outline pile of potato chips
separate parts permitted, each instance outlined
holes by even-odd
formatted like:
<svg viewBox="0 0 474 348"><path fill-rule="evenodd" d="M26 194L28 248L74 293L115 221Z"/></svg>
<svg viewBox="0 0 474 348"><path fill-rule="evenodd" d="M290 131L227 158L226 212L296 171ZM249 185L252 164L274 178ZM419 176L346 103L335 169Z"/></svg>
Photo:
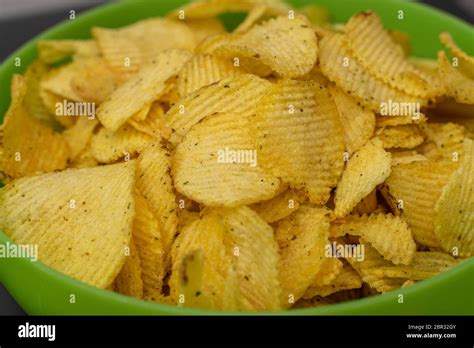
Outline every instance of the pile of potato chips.
<svg viewBox="0 0 474 348"><path fill-rule="evenodd" d="M38 59L11 82L12 100L0 131L0 171L6 184L0 191L0 229L19 244L38 244L40 261L88 284L141 299L180 306L237 311L260 311L319 306L360 298L409 286L453 267L474 254L474 58L462 51L447 32L439 36L447 51L440 51L437 61L409 58L409 36L385 29L375 12L356 13L346 24L331 24L324 9L312 6L296 10L277 0L202 0L177 9L165 18L149 18L119 29L93 28L91 40L49 40L38 42ZM245 20L231 32L226 31L218 16L228 12L247 12Z"/></svg>

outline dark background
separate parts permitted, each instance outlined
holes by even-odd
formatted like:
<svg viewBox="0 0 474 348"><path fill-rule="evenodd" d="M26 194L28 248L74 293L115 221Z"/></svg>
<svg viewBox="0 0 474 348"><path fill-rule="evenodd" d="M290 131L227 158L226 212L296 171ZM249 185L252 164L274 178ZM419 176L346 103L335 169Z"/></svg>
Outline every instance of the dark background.
<svg viewBox="0 0 474 348"><path fill-rule="evenodd" d="M33 37L57 23L68 19L70 9L75 9L77 15L84 11L102 4L114 0L0 0L0 61L2 61L23 44ZM467 22L474 23L474 0L425 0L420 2L439 8L456 16L463 19ZM22 310L10 296L4 287L0 283L0 315L21 315L25 314Z"/></svg>

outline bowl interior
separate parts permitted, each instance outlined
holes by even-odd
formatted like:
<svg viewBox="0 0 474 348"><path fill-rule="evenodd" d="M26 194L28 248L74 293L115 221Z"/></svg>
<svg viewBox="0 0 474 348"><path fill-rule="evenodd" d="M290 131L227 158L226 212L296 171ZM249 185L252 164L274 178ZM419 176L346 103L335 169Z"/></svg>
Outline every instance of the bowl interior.
<svg viewBox="0 0 474 348"><path fill-rule="evenodd" d="M39 262L32 262L27 259L10 259L0 258L0 279L24 309L31 314L183 314L187 315L200 314L229 314L231 313L189 309L145 302L86 285L53 270ZM442 48L437 37L441 31L449 31L460 46L470 54L474 54L472 39L474 33L472 26L453 17L426 6L401 0L289 0L297 7L309 4L317 4L327 7L334 22L344 22L355 12L371 9L379 14L386 27L406 32L410 35L413 55L420 57L435 58L438 50ZM454 269L408 288L374 297L325 307L285 311L278 314L318 315L329 314L340 315L355 314L473 314L473 306L465 306L467 301L473 304L469 289L456 285L474 275L474 259L465 262ZM9 84L13 73L22 73L37 56L35 45L38 39L81 38L90 38L90 28L94 26L119 27L148 17L159 16L187 2L183 0L126 0L101 7L88 12L72 20L68 19L30 41L4 61L0 69L0 123L10 103ZM227 26L234 26L243 17L238 15L225 15L224 19ZM0 232L0 243L6 244L10 242L6 236ZM398 304L399 294L403 294L407 300L402 304ZM16 67L15 58L20 58L22 64ZM71 294L78 300L74 303L70 303ZM403 11L403 20L399 19L400 11Z"/></svg>

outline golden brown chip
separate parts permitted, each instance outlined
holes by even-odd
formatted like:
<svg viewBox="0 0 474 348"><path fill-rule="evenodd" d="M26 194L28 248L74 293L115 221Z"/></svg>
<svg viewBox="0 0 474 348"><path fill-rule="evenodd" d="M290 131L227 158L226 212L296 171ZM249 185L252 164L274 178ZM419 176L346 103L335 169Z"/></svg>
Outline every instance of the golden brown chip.
<svg viewBox="0 0 474 348"><path fill-rule="evenodd" d="M315 296L322 296L324 297L343 290L356 289L360 288L362 285L362 280L358 273L349 265L345 265L330 284L317 286L310 286L307 290L304 298L311 298Z"/></svg>
<svg viewBox="0 0 474 348"><path fill-rule="evenodd" d="M138 130L151 136L157 138L161 138L168 139L171 135L171 128L168 127L167 122L165 118L165 113L162 104L155 102L151 106L144 120L136 120L134 116L128 121L132 126Z"/></svg>
<svg viewBox="0 0 474 348"><path fill-rule="evenodd" d="M383 147L387 149L396 148L414 148L424 142L425 137L419 126L412 124L406 125L392 126L384 127L379 129L375 132L377 136L383 143Z"/></svg>
<svg viewBox="0 0 474 348"><path fill-rule="evenodd" d="M241 295L240 300L240 310L275 310L281 308L281 293L278 270L279 257L277 244L274 238L273 229L254 211L246 207L240 207L233 209L221 209L216 212L224 222L228 238L227 245L231 249Z"/></svg>
<svg viewBox="0 0 474 348"><path fill-rule="evenodd" d="M19 244L38 245L39 260L47 265L83 282L102 288L109 287L120 271L125 261L125 253L131 238L134 211L133 188L135 173L135 162L81 169L70 169L60 172L22 178L12 181L0 190L0 228L14 241Z"/></svg>
<svg viewBox="0 0 474 348"><path fill-rule="evenodd" d="M434 220L435 218L434 207L441 194L442 189L447 183L450 175L455 167L453 163L438 163L430 161L419 161L408 164L401 164L392 168L392 172L385 182L386 187L391 196L385 198L390 201L402 211L402 215L406 220L412 230L415 239L417 243L429 246L436 247L440 245L434 233Z"/></svg>
<svg viewBox="0 0 474 348"><path fill-rule="evenodd" d="M458 161L463 155L464 126L449 122L444 124L436 123L428 123L421 126L426 135L428 140L434 142L443 159L450 161Z"/></svg>
<svg viewBox="0 0 474 348"><path fill-rule="evenodd" d="M378 208L377 191L375 188L371 193L364 198L354 207L353 212L354 212L361 215L365 214L369 214L373 212ZM392 166L393 164L393 157L392 159Z"/></svg>
<svg viewBox="0 0 474 348"><path fill-rule="evenodd" d="M107 128L111 130L116 130L137 112L157 99L165 92L167 80L178 73L181 68L192 55L187 51L181 50L166 50L161 53L149 64L143 67L138 73L117 89L101 104L97 110L97 116L102 124Z"/></svg>
<svg viewBox="0 0 474 348"><path fill-rule="evenodd" d="M291 214L298 209L300 205L298 192L290 189L278 195L271 199L253 205L250 207L260 215L266 222L271 223L282 219L286 217Z"/></svg>
<svg viewBox="0 0 474 348"><path fill-rule="evenodd" d="M332 85L329 89L337 107L340 119L344 132L344 137L345 149L351 154L356 151L368 141L373 135L375 127L375 116L373 112L365 108L355 99L338 88Z"/></svg>
<svg viewBox="0 0 474 348"><path fill-rule="evenodd" d="M82 60L77 60L50 71L42 77L40 84L40 88L68 100L77 102L83 101L80 95L73 89L71 81L77 76L81 74L87 68L88 60L80 59Z"/></svg>
<svg viewBox="0 0 474 348"><path fill-rule="evenodd" d="M81 153L85 150L91 139L94 131L98 123L96 119L90 119L86 117L79 117L76 123L72 127L65 130L62 134L68 145L70 150L70 158L73 160Z"/></svg>
<svg viewBox="0 0 474 348"><path fill-rule="evenodd" d="M343 168L343 154L344 148L341 125L339 121L335 104L326 88L313 81L281 80L275 84L260 103L256 117L252 120L258 146L259 160L262 166L270 169L275 176L279 177L293 188L302 190L307 193L312 203L317 204L324 204L329 198L331 189L336 185Z"/></svg>
<svg viewBox="0 0 474 348"><path fill-rule="evenodd" d="M140 192L148 203L148 207L159 222L164 252L165 261L168 263L169 253L176 233L177 225L177 210L176 199L170 173L171 169L170 159L170 155L167 149L159 143L154 142L147 146L142 152L138 158L137 163L137 187Z"/></svg>
<svg viewBox="0 0 474 348"><path fill-rule="evenodd" d="M128 124L115 131L111 131L106 128L101 128L98 133L93 135L91 141L91 153L100 163L110 163L124 157L127 159L136 154L141 152L154 138L137 130Z"/></svg>
<svg viewBox="0 0 474 348"><path fill-rule="evenodd" d="M474 104L474 79L463 74L458 67L453 66L442 50L438 54L438 65L441 76L446 88L446 94L460 103L470 104Z"/></svg>
<svg viewBox="0 0 474 348"><path fill-rule="evenodd" d="M299 210L279 222L278 226L275 232L278 241L280 234L286 235L292 235L287 245L280 250L280 279L282 290L282 304L285 309L302 297L307 289L312 283L324 263L324 252L326 244L328 244L329 230L329 226L328 211L323 208L314 208L307 206L302 206Z"/></svg>
<svg viewBox="0 0 474 348"><path fill-rule="evenodd" d="M440 35L440 41L450 50L453 57L458 59L458 64L463 74L464 74L472 79L474 78L474 57L470 56L457 46L451 35L447 32L442 32Z"/></svg>
<svg viewBox="0 0 474 348"><path fill-rule="evenodd" d="M115 280L115 285L116 291L122 294L129 296L135 297L140 299L143 298L143 287L141 262L139 253L133 239L131 239L130 243L129 250L126 254L126 260L124 265L120 272Z"/></svg>
<svg viewBox="0 0 474 348"><path fill-rule="evenodd" d="M434 208L435 213L434 224L434 232L443 250L456 256L469 257L474 254L474 148L473 141L466 138L464 141L464 149L463 154L459 168L450 177L446 185L442 190L441 195Z"/></svg>
<svg viewBox="0 0 474 348"><path fill-rule="evenodd" d="M206 117L218 112L224 113L231 112L246 115L255 112L255 109L261 99L271 85L270 82L252 75L247 74L223 79L209 86L206 86L184 97L167 112L166 117L169 125L176 133L179 141L182 136L186 135L191 127Z"/></svg>
<svg viewBox="0 0 474 348"><path fill-rule="evenodd" d="M345 264L337 258L331 257L325 257L320 270L316 275L312 283L308 288L302 298L307 299L311 298L317 295L313 295L313 289L318 289L326 286L331 284L341 272Z"/></svg>
<svg viewBox="0 0 474 348"><path fill-rule="evenodd" d="M16 178L33 174L40 172L50 172L56 170L65 168L70 154L69 147L63 137L41 121L29 115L22 104L26 91L26 86L25 81L21 75L14 75L12 81L11 93L12 97L12 102L6 114L2 129L3 135L1 141L3 149L0 159L0 171L11 177Z"/></svg>
<svg viewBox="0 0 474 348"><path fill-rule="evenodd" d="M376 120L376 127L381 128L387 126L395 126L413 124L422 124L426 122L426 116L421 113L416 116L387 116L377 115Z"/></svg>
<svg viewBox="0 0 474 348"><path fill-rule="evenodd" d="M369 194L390 175L391 169L391 156L389 152L384 151L382 142L378 139L374 138L355 152L349 160L336 189L335 201L335 216L341 217L346 215L365 197Z"/></svg>
<svg viewBox="0 0 474 348"><path fill-rule="evenodd" d="M263 200L272 198L277 192L280 184L278 179L263 169L259 161L259 153L253 140L250 128L250 121L244 116L237 114L217 114L207 118L194 126L185 137L183 141L177 146L173 160L173 174L176 190L186 196L198 202L211 206L223 206L230 207L254 203Z"/></svg>
<svg viewBox="0 0 474 348"><path fill-rule="evenodd" d="M48 64L52 64L62 60L70 56L74 56L76 59L100 56L99 46L92 40L65 40L45 40L39 41L37 46L39 58L44 62Z"/></svg>

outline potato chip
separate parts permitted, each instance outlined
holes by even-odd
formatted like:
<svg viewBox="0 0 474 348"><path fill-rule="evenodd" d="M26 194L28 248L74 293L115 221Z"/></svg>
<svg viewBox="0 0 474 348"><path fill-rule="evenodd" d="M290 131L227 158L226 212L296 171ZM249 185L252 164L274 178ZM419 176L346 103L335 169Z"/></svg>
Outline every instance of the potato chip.
<svg viewBox="0 0 474 348"><path fill-rule="evenodd" d="M338 259L339 258L326 257L323 262L321 268L314 278L313 282L308 288L305 293L302 297L304 299L308 299L318 295L319 294L313 294L313 289L317 289L331 284L341 272L345 264Z"/></svg>
<svg viewBox="0 0 474 348"><path fill-rule="evenodd" d="M255 58L260 61L281 76L290 78L301 76L309 72L313 67L316 62L318 51L317 38L306 18L301 16L297 16L293 19L288 18L288 16L282 16L267 21L250 29L250 30L242 35L230 45L224 45L221 50L219 47L213 52L218 55L223 55L230 58L238 57Z"/></svg>
<svg viewBox="0 0 474 348"><path fill-rule="evenodd" d="M423 143L426 138L418 125L410 124L406 124L408 125L390 126L377 129L375 133L379 139L383 142L383 146L385 149L398 148L406 148L410 149L415 147Z"/></svg>
<svg viewBox="0 0 474 348"><path fill-rule="evenodd" d="M173 187L171 175L170 155L167 149L159 143L153 142L146 147L141 153L137 161L137 187L139 191L144 197L148 204L149 209L158 220L162 237L165 259L168 264L169 252L175 236L177 227L177 210L176 199Z"/></svg>
<svg viewBox="0 0 474 348"><path fill-rule="evenodd" d="M256 107L263 96L268 90L271 85L270 82L248 74L223 79L218 82L208 86L203 87L183 98L166 113L168 124L177 134L178 140L187 133L192 126L196 124L207 116L217 112L225 113L229 112L242 114L244 115L255 112Z"/></svg>
<svg viewBox="0 0 474 348"><path fill-rule="evenodd" d="M75 124L76 120L76 113L74 110L74 115L63 115L62 109L58 109L58 106L64 110L63 104L70 105L70 101L64 98L50 92L42 88L40 88L39 92L41 100L48 111L53 115L53 119L58 123L65 128L69 128Z"/></svg>
<svg viewBox="0 0 474 348"><path fill-rule="evenodd" d="M376 186L382 183L390 174L391 157L390 153L384 151L382 143L379 139L374 138L358 150L349 160L336 190L335 201L335 216L340 217L347 215L361 200L372 192Z"/></svg>
<svg viewBox="0 0 474 348"><path fill-rule="evenodd" d="M439 243L434 233L434 222L435 218L434 207L441 194L442 189L447 183L450 175L455 167L453 163L440 163L429 161L421 161L408 164L401 164L392 168L392 173L387 179L384 184L391 196L385 198L390 201L402 211L402 215L408 223L413 233L414 238L417 243L433 247L439 246Z"/></svg>
<svg viewBox="0 0 474 348"><path fill-rule="evenodd" d="M39 259L47 265L76 279L100 288L106 288L113 282L125 262L125 249L129 244L131 235L134 210L133 189L135 166L134 161L129 163L82 169L70 169L60 172L22 178L12 181L0 190L0 227L15 243L38 245Z"/></svg>
<svg viewBox="0 0 474 348"><path fill-rule="evenodd" d="M239 68L234 66L231 62L222 59L208 54L202 54L194 57L184 65L178 76L178 92L180 96L185 96L197 90L202 87L210 85L224 78L228 78L240 75L243 72Z"/></svg>
<svg viewBox="0 0 474 348"><path fill-rule="evenodd" d="M131 239L128 253L126 253L126 260L124 265L117 277L115 283L116 291L122 294L140 299L143 298L143 282L141 278L142 274L141 263L139 254L136 246L133 239Z"/></svg>
<svg viewBox="0 0 474 348"><path fill-rule="evenodd" d="M90 141L92 137L94 130L98 124L97 119L90 119L86 117L79 117L76 123L70 128L65 130L62 134L68 145L70 150L70 158L73 160L86 148Z"/></svg>
<svg viewBox="0 0 474 348"><path fill-rule="evenodd" d="M157 59L163 51L170 49L193 51L196 43L194 35L188 27L182 23L163 18L149 18L119 29L93 28L91 33L97 42L102 54L107 61L110 67L120 72L129 73L138 71L144 66ZM172 64L174 60L180 61L179 55L170 58ZM177 65L182 65L178 61ZM162 67L159 69L166 69Z"/></svg>
<svg viewBox="0 0 474 348"><path fill-rule="evenodd" d="M178 19L196 19L211 18L227 12L248 12L256 6L261 6L266 5L269 9L269 15L287 14L292 9L287 4L280 0L241 0L237 1L227 0L202 0L189 3L187 6L179 8L167 14L167 18Z"/></svg>
<svg viewBox="0 0 474 348"><path fill-rule="evenodd" d="M241 207L233 209L221 209L216 212L220 217L226 226L226 232L229 239L227 245L232 250L240 293L240 310L273 310L281 308L281 293L278 270L279 259L278 246L274 238L273 229L254 211L246 207Z"/></svg>
<svg viewBox="0 0 474 348"><path fill-rule="evenodd" d="M442 32L440 35L440 40L450 51L453 56L453 58L457 58L460 69L464 75L468 76L472 79L474 79L474 57L470 56L457 46L452 37L448 32Z"/></svg>
<svg viewBox="0 0 474 348"><path fill-rule="evenodd" d="M233 33L244 33L246 32L252 27L260 20L264 17L268 9L266 5L257 5L251 9L248 13L246 17L243 22L240 23L238 27L234 29Z"/></svg>
<svg viewBox="0 0 474 348"><path fill-rule="evenodd" d="M447 95L454 98L458 103L474 104L474 79L470 78L462 73L457 67L453 66L446 56L444 52L440 51L438 54L438 64L441 77L445 85Z"/></svg>
<svg viewBox="0 0 474 348"><path fill-rule="evenodd" d="M417 105L424 106L427 102L423 99L417 98L391 87L370 74L365 69L355 58L346 46L345 39L342 34L332 34L322 38L319 45L319 62L321 70L327 77L343 90L349 94L358 98L362 105L367 106L377 113L381 112L381 108L386 105L391 101L392 105ZM414 110L409 110L413 116Z"/></svg>
<svg viewBox="0 0 474 348"><path fill-rule="evenodd" d="M446 185L442 190L441 195L434 207L435 214L434 223L434 232L443 250L456 256L469 257L474 254L474 194L473 190L474 184L474 148L473 141L469 139L464 139L464 149L459 168L451 175Z"/></svg>
<svg viewBox="0 0 474 348"><path fill-rule="evenodd" d="M393 42L402 48L405 57L409 57L411 53L411 46L410 37L407 33L397 30L388 30L388 33Z"/></svg>
<svg viewBox="0 0 474 348"><path fill-rule="evenodd" d="M295 191L290 189L278 195L271 199L252 205L251 208L258 213L260 217L264 219L266 222L271 223L282 219L286 217L294 212L298 209L300 205L298 193Z"/></svg>
<svg viewBox="0 0 474 348"><path fill-rule="evenodd" d="M299 210L278 223L275 233L278 241L280 234L293 236L285 247L280 249L280 279L282 290L282 303L284 307L288 307L302 297L315 278L324 263L324 252L325 246L328 242L329 232L329 226L328 211L323 208L314 208L307 206L302 206Z"/></svg>
<svg viewBox="0 0 474 348"><path fill-rule="evenodd" d="M461 157L463 153L464 127L454 123L449 122L444 124L436 123L428 123L420 126L427 136L427 139L435 143L439 152L445 160L452 161L457 161L459 157Z"/></svg>
<svg viewBox="0 0 474 348"><path fill-rule="evenodd" d="M130 125L125 125L116 131L112 131L105 128L101 128L98 133L93 135L91 141L91 153L100 163L109 163L114 162L123 157L128 158L141 152L146 146L148 144L153 141L152 137L144 133L138 131Z"/></svg>
<svg viewBox="0 0 474 348"><path fill-rule="evenodd" d="M145 199L140 193L135 193L135 209L136 211L133 224L133 237L141 263L141 278L143 290L143 298L148 299L159 298L162 293L163 280L165 276L165 265L162 235L158 219L151 212Z"/></svg>
<svg viewBox="0 0 474 348"><path fill-rule="evenodd" d="M374 12L362 12L351 17L344 27L347 38L347 43L355 57L359 60L360 64L371 74L393 87L410 94L421 97L427 97L429 85L421 73L405 58L405 54L401 46L397 45L384 27L379 17Z"/></svg>
<svg viewBox="0 0 474 348"><path fill-rule="evenodd" d="M409 164L418 161L424 161L428 160L428 158L421 154L420 154L413 150L409 150L407 151L393 151L391 152L392 156L392 166L395 166L401 164Z"/></svg>
<svg viewBox="0 0 474 348"><path fill-rule="evenodd" d="M256 117L252 120L259 151L259 159L262 166L270 169L275 176L279 177L293 188L303 190L309 197L312 204L324 204L329 198L331 189L335 187L343 168L343 142L341 125L337 115L337 109L327 89L314 81L281 80L274 85L264 98L260 101Z"/></svg>
<svg viewBox="0 0 474 348"><path fill-rule="evenodd" d="M195 43L198 44L206 38L213 35L224 33L227 31L219 18L206 18L204 19L199 19L183 20L179 19L179 22L183 23L190 29L193 34L195 39Z"/></svg>
<svg viewBox="0 0 474 348"><path fill-rule="evenodd" d="M249 120L242 115L230 114L217 114L207 118L193 127L177 147L173 161L173 171L174 183L177 191L198 202L211 206L223 206L230 207L254 203L263 200L272 198L279 188L279 180L263 169L258 161L258 152L251 133Z"/></svg>
<svg viewBox="0 0 474 348"><path fill-rule="evenodd" d="M102 124L107 128L111 130L116 130L137 112L146 105L150 104L164 93L166 86L165 82L173 76L178 74L179 71L184 64L191 56L189 52L181 50L167 50L158 55L152 63L142 68L139 73L118 88L101 104L97 110L97 116ZM129 97L134 94L134 98Z"/></svg>
<svg viewBox="0 0 474 348"><path fill-rule="evenodd" d="M226 235L225 226L218 216L210 214L185 227L174 244L172 260L173 264L171 278L169 282L171 296L175 302L185 306L198 306L203 304L199 298L203 295L206 308L230 310L237 309L239 301L239 289L236 285L236 271L232 262L232 257L227 253L225 241ZM196 263L189 259L191 254L202 251L202 258ZM189 286L194 292L186 291Z"/></svg>
<svg viewBox="0 0 474 348"><path fill-rule="evenodd" d="M422 124L426 122L426 116L421 113L417 116L387 116L377 115L376 120L376 128L380 128L388 126L393 126L413 124Z"/></svg>
<svg viewBox="0 0 474 348"><path fill-rule="evenodd" d="M369 214L373 212L378 208L377 191L375 188L371 193L364 198L354 207L353 212L354 212L361 215L364 214ZM393 164L393 157L392 159L392 166Z"/></svg>
<svg viewBox="0 0 474 348"><path fill-rule="evenodd" d="M89 143L86 148L86 149L76 156L76 158L70 163L70 167L73 168L83 168L94 167L99 165L99 163L93 156L90 149L90 143Z"/></svg>
<svg viewBox="0 0 474 348"><path fill-rule="evenodd" d="M63 137L41 121L29 115L22 104L26 91L26 86L25 81L21 75L13 75L11 88L12 102L6 114L2 128L3 137L1 141L3 149L0 159L0 171L11 177L16 178L33 174L40 172L50 172L56 170L65 168L70 154L69 147Z"/></svg>
<svg viewBox="0 0 474 348"><path fill-rule="evenodd" d="M196 220L200 218L200 214L197 212L188 211L187 209L181 209L179 210L178 211L178 221L177 230L180 231L186 226L190 224Z"/></svg>
<svg viewBox="0 0 474 348"><path fill-rule="evenodd" d="M344 139L345 147L349 154L351 154L356 151L368 141L373 135L375 127L375 116L373 112L361 106L359 102L335 86L331 86L329 89L337 107L341 123L344 130Z"/></svg>
<svg viewBox="0 0 474 348"><path fill-rule="evenodd" d="M51 70L46 74L43 77L40 83L40 88L68 100L76 102L83 101L79 94L78 95L72 87L71 81L83 71L87 69L88 60L77 60L56 69Z"/></svg>
<svg viewBox="0 0 474 348"><path fill-rule="evenodd" d="M460 261L447 254L440 252L416 252L411 263L409 265L383 266L372 269L371 273L378 277L397 278L401 278L415 280L422 280L438 274L438 273L446 271L458 264Z"/></svg>
<svg viewBox="0 0 474 348"><path fill-rule="evenodd" d="M93 40L67 40L43 40L39 41L37 46L39 58L42 61L48 64L53 64L71 56L78 59L82 58L95 57L100 55L99 47L97 45Z"/></svg>
<svg viewBox="0 0 474 348"><path fill-rule="evenodd" d="M330 295L339 291L351 289L357 289L361 287L362 283L362 279L354 269L349 265L345 265L342 269L336 276L334 280L328 285L314 286L310 286L307 290L305 294L306 298L311 298L315 296L322 296L324 297Z"/></svg>
<svg viewBox="0 0 474 348"><path fill-rule="evenodd" d="M336 303L330 299L331 298L325 297L315 296L315 297L308 299L301 299L296 302L291 308L297 309L310 308L314 308L321 307L329 305Z"/></svg>
<svg viewBox="0 0 474 348"><path fill-rule="evenodd" d="M168 127L165 117L165 113L162 104L155 102L150 107L145 119L141 121L137 120L133 117L127 122L139 131L147 134L153 137L157 138L161 138L168 139L171 135L171 128ZM144 109L147 110L147 108Z"/></svg>

